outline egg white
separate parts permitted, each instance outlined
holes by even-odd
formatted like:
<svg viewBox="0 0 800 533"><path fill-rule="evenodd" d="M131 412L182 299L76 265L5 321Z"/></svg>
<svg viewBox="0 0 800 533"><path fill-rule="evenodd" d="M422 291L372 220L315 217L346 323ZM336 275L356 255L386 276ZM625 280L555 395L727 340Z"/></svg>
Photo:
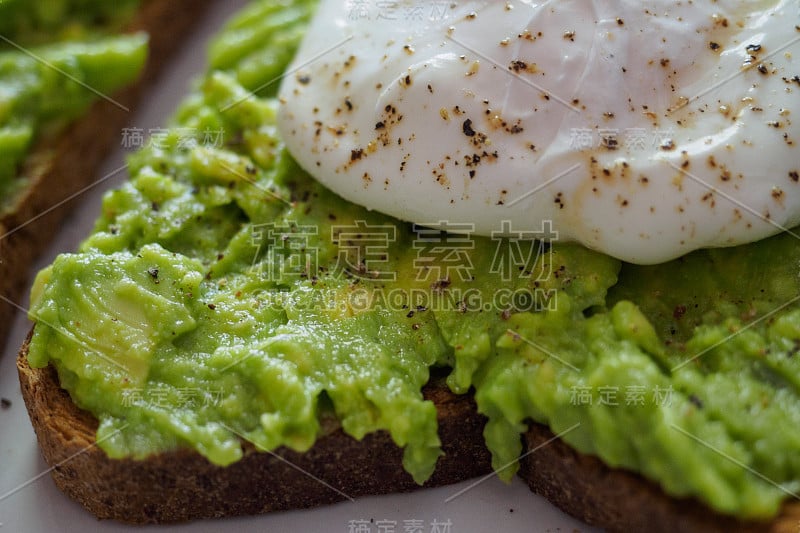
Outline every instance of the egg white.
<svg viewBox="0 0 800 533"><path fill-rule="evenodd" d="M323 1L280 91L279 127L291 153L308 172L348 200L420 225L457 225L487 236L504 228L535 233L549 220L561 240L574 241L627 261L646 264L664 261L702 247L725 246L754 241L800 223L800 123L796 122L800 98L800 9L796 0L723 1L607 0L384 2L359 11L352 2Z"/></svg>

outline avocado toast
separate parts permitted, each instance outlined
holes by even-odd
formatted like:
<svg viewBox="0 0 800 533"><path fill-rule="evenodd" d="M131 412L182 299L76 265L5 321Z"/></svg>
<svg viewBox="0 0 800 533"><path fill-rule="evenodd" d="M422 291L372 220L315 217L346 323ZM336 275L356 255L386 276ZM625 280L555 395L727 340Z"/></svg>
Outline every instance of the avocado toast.
<svg viewBox="0 0 800 533"><path fill-rule="evenodd" d="M492 250L504 243L479 240L469 264L449 265L414 240L441 238L350 206L307 180L285 155L269 126L273 102L247 97L232 74L218 71L204 81L202 101L189 100L177 123L194 127L193 119L220 120L235 135L225 147L181 146L176 132L163 148L137 154L132 185L110 195L96 234L85 243L79 255L64 257L39 279L35 297L41 346L30 353L59 360L62 383L92 388L74 396L79 405L100 405L117 392L116 404L130 411L106 411L98 441L111 454L141 456L190 444L218 464L237 460L238 436L268 449L282 445L303 450L321 445L326 412L336 411L346 432L359 437L369 430L388 429L397 444L406 446L405 466L420 481L428 476L441 446L453 456L443 431L431 433L429 405L412 389L426 383L431 367L455 367L447 386L460 393L476 385L479 409L490 416L487 434L499 471L522 450L513 443L529 416L554 425L562 438L578 448L630 468L649 469L674 494L693 493L726 512L759 517L774 512L782 495L726 463L693 438L711 426L716 442L734 448L748 433L721 418L717 402L751 401L729 393L731 380L745 379L762 398L776 392L776 402L762 402L767 419L788 414L781 395L791 394L791 370L783 366L793 319L789 312L756 328L721 359L712 353L698 365L676 367L758 317L768 315L796 294L792 270L768 259L792 251L787 235L747 249L702 253L663 268L670 274L651 283L647 269L629 267L578 247L558 244L526 257L535 259L510 280L492 269ZM343 230L355 235L380 228L391 247L371 265L358 261L359 237L342 238ZM201 386L193 390L163 364L188 355L200 355L212 376L198 374ZM267 415L254 423L234 416L244 400L234 394L249 387ZM547 296L539 300L506 300L504 306L479 306L507 287ZM94 358L103 346L102 382L73 374L85 358ZM599 422L617 416L656 441L636 441ZM673 286L700 271L708 274L699 297L691 282L664 301L660 282ZM743 287L724 279L724 270L734 263L754 274ZM161 414L174 411L197 434L175 434ZM755 453L753 470L782 471L767 458ZM201 395L201 409L186 409L180 391ZM144 426L160 431L142 449L135 438ZM66 332L88 343L78 349L59 338ZM123 360L107 361L123 354L110 348L124 343L134 348ZM692 423L689 429L662 424L665 416ZM630 448L654 451L638 464L623 464L638 457ZM78 279L83 292L74 293L58 279ZM337 353L335 372L326 369L326 349ZM722 317L705 307L712 295L724 311ZM644 386L643 404L623 401ZM709 375L718 389L713 395L702 392ZM791 436L771 435L776 450ZM222 388L216 378L227 373L231 381ZM463 297L477 285L479 300ZM557 500L554 489L531 480ZM130 419L149 424L127 430ZM471 267L480 286L462 272ZM691 461L707 463L700 475ZM241 309L260 318L249 323ZM347 338L361 339L361 345L347 345ZM179 222L167 228L166 215ZM396 351L397 366L386 352ZM284 403L295 394L303 401ZM54 330L41 335L40 325Z"/></svg>
<svg viewBox="0 0 800 533"><path fill-rule="evenodd" d="M202 0L174 2L147 0L119 2L113 6L89 2L62 2L45 7L37 2L9 1L0 6L4 100L2 123L3 167L0 171L0 297L0 339L5 340L7 329L25 288L30 265L48 243L55 227L68 211L68 205L73 196L98 178L95 172L106 153L122 136L123 125L131 118L130 108L136 103L148 81L152 81L177 42L187 31L206 3Z"/></svg>

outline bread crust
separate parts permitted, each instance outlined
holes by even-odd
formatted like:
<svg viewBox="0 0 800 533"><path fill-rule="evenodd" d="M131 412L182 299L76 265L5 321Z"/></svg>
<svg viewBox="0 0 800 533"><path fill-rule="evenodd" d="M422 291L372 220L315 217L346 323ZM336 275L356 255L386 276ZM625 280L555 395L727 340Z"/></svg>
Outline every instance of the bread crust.
<svg viewBox="0 0 800 533"><path fill-rule="evenodd" d="M536 424L524 436L525 449L535 451L525 456L521 462L520 475L534 492L540 494L562 510L592 525L598 526L612 532L646 531L650 533L668 533L687 532L796 533L800 527L800 505L796 502L785 503L778 518L768 523L744 522L714 512L696 500L670 498L655 484L634 473L609 467L597 458L577 452L560 440L547 443L554 435L544 426Z"/></svg>
<svg viewBox="0 0 800 533"><path fill-rule="evenodd" d="M33 369L26 363L27 340L17 360L23 396L45 460L53 468L52 477L59 488L99 518L110 518L129 523L167 523L227 516L258 514L273 511L307 508L362 496L411 491L419 487L402 467L402 453L386 432L375 432L358 441L344 433L334 419L322 420L323 433L310 451L302 454L281 448L274 453L260 453L250 444L243 445L244 458L225 468L214 465L198 454L184 449L155 455L143 461L110 459L95 445L96 419L75 406L66 392L59 387L57 374L52 367ZM446 455L439 460L436 471L424 486L441 486L491 472L490 457L481 437L485 419L477 413L472 397L452 395L440 380L424 389L425 397L437 404L440 435Z"/></svg>
<svg viewBox="0 0 800 533"><path fill-rule="evenodd" d="M82 117L74 121L56 136L39 140L23 164L21 174L28 178L29 184L19 195L12 206L0 214L0 293L4 298L0 303L0 344L4 341L17 308L5 300L19 304L26 289L31 265L51 240L59 223L69 211L72 204L67 200L97 179L95 172L116 141L121 139L121 130L130 118L130 113L107 100L101 99L93 103ZM133 32L143 30L150 34L148 59L142 74L136 83L114 94L113 99L131 110L140 98L144 89L157 75L176 46L209 4L209 0L144 0L143 4L125 31Z"/></svg>
<svg viewBox="0 0 800 533"><path fill-rule="evenodd" d="M356 497L410 491L419 488L401 466L401 452L385 432L372 433L359 442L345 434L333 420L323 420L323 434L311 449L303 454L281 449L274 453L260 453L248 444L243 444L244 458L228 467L217 467L195 452L183 450L159 454L142 461L109 459L95 444L96 418L77 407L60 387L54 368L34 369L27 364L28 337L16 359L23 396L45 460L53 469L51 474L57 486L97 517L129 523L166 523L314 507ZM715 513L697 501L670 498L658 486L633 473L607 467L598 459L575 452L543 425L533 424L523 438L526 450L535 450L523 457L519 474L531 488L571 515L610 531L687 532L796 532L800 521L800 507L796 502L785 505L780 516L769 523L747 523ZM437 405L440 438L445 452L426 487L450 484L491 472L490 457L483 440L484 417L477 413L472 395L454 395L439 378L424 388L424 396Z"/></svg>

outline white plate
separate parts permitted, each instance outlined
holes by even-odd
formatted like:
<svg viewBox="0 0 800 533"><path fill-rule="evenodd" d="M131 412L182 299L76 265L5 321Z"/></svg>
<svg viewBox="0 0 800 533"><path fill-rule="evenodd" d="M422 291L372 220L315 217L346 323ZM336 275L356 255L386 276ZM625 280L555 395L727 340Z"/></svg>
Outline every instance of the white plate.
<svg viewBox="0 0 800 533"><path fill-rule="evenodd" d="M216 532L221 528L234 528L241 533L265 531L367 533L446 533L539 531L544 532L592 530L586 526L570 518L530 491L519 479L507 486L492 476L446 504L449 497L471 486L475 481L408 494L366 498L313 510L212 521L202 521L180 526L160 527L164 531ZM97 522L95 518L56 489L40 454L19 390L14 359L30 325L22 313L18 313L13 330L0 359L0 397L12 400L11 408L0 409L0 533L66 531L127 531L135 529L113 522ZM230 0L216 3L191 39L184 44L157 85L152 88L138 112L132 115L129 127L141 128L145 131L161 126L187 92L189 80L204 71L206 42L235 10L246 3L242 0ZM54 242L37 264L31 266L31 276L51 262L58 253L74 250L82 238L89 233L98 214L102 192L124 180L124 172L119 172L76 200L73 215L59 228ZM105 163L98 177L105 176L123 166L125 153L121 132L118 147Z"/></svg>

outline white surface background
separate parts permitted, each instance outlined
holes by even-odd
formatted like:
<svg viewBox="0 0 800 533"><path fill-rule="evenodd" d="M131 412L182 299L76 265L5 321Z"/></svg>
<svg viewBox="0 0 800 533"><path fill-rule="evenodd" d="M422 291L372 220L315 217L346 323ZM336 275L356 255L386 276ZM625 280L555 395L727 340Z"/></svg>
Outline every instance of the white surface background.
<svg viewBox="0 0 800 533"><path fill-rule="evenodd" d="M422 533L437 531L433 522L452 524L438 528L439 533L504 532L531 531L539 532L590 531L587 527L571 519L534 494L518 478L509 486L492 477L447 504L446 499L475 481L410 494L367 498L308 511L287 512L251 517L199 522L178 526L147 528L158 531L207 532L230 528L242 533L274 531L299 532L333 532L350 533L353 520L395 521L394 532L406 533L404 521L423 520ZM17 352L30 326L22 312L18 313L10 337L0 358L0 396L13 402L9 409L0 409L0 533L60 531L69 532L142 530L108 521L100 522L56 489L40 454L20 393L14 361ZM187 91L191 80L205 69L205 42L235 10L245 4L244 0L217 1L191 39L184 43L157 84L151 89L137 112L131 115L129 127L148 129L163 126ZM89 233L99 212L102 192L125 179L125 173L121 172L73 202L73 215L57 231L55 241L39 262L31 267L31 275L51 262L58 253L74 250L82 237ZM122 131L118 147L105 163L97 177L102 177L123 165L126 151L121 148ZM380 531L375 523L361 533Z"/></svg>

